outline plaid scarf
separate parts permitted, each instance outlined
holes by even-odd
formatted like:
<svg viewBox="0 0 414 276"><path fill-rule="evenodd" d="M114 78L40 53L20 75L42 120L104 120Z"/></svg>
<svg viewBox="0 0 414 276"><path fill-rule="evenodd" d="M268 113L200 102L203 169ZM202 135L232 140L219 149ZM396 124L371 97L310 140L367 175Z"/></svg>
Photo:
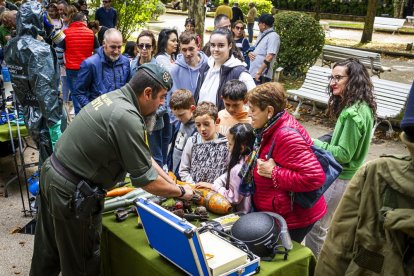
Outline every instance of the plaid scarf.
<svg viewBox="0 0 414 276"><path fill-rule="evenodd" d="M239 188L239 193L244 196L248 196L253 195L255 191L255 187L253 175L253 171L256 164L257 159L259 155L262 139L262 135L275 124L278 120L284 113L284 110L275 115L267 121L263 128L258 129L254 130L255 136L256 136L252 151L244 163L238 175L242 178Z"/></svg>

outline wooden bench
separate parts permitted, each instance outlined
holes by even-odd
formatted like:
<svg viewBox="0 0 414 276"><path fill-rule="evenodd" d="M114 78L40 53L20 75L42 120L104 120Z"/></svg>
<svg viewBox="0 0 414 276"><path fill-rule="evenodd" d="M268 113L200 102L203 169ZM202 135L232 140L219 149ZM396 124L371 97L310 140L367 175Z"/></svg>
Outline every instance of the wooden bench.
<svg viewBox="0 0 414 276"><path fill-rule="evenodd" d="M378 53L348 48L328 45L324 45L321 56L322 66L327 65L331 67L332 63L335 63L339 61L342 61L348 58L356 58L360 60L365 67L371 69L372 75L376 75L379 77L382 72L388 71L392 70L388 67L382 66L381 61L381 55Z"/></svg>
<svg viewBox="0 0 414 276"><path fill-rule="evenodd" d="M396 30L398 32L400 28L402 28L405 22L405 19L392 18L384 17L375 17L374 24L374 30L378 29L385 30L393 31L392 35L393 34L394 34Z"/></svg>
<svg viewBox="0 0 414 276"><path fill-rule="evenodd" d="M403 110L405 106L411 86L410 84L406 84L375 78L371 78L374 86L374 94L377 105L377 118L373 129L373 133L380 123L386 122L388 124L389 128L387 132L387 136L391 136L394 131L393 131L390 119L396 118ZM328 78L331 74L331 69L315 66L314 66L309 69L304 82L301 88L297 90L288 90L287 93L293 96L299 102L293 114L297 119L300 115L299 111L304 101L308 100L312 102L313 106L312 114L316 114L316 103L328 104L329 96L327 88L329 84Z"/></svg>

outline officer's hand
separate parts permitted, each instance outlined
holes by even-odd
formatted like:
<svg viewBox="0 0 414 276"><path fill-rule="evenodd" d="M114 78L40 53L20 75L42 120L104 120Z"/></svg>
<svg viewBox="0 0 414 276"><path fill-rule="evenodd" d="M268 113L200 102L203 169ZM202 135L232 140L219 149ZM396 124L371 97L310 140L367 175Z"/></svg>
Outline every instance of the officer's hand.
<svg viewBox="0 0 414 276"><path fill-rule="evenodd" d="M184 196L181 197L182 199L187 200L191 200L193 198L194 192L190 186L188 185L184 185L181 187L184 187L185 191L185 192Z"/></svg>

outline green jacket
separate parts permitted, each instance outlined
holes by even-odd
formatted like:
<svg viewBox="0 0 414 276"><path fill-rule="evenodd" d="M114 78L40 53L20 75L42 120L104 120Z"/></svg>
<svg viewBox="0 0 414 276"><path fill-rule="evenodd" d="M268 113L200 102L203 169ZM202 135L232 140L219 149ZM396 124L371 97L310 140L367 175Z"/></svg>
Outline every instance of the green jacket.
<svg viewBox="0 0 414 276"><path fill-rule="evenodd" d="M365 101L361 103L358 103L342 110L335 126L332 138L330 143L319 141L321 140L314 139L314 143L315 145L332 153L335 159L343 166L343 170L338 179L343 179L347 180L352 178L353 176L363 163L368 153L371 140L373 124L374 122L372 111L366 103Z"/></svg>
<svg viewBox="0 0 414 276"><path fill-rule="evenodd" d="M408 243L408 237L414 238L414 143L407 141L405 134L401 134L401 139L407 146L412 156L386 156L367 163L358 171L349 183L346 191L335 213L315 271L317 276L362 275L366 276L375 275L393 276L406 275L414 275L414 254L412 254L411 264L408 269L404 270L402 259Z"/></svg>

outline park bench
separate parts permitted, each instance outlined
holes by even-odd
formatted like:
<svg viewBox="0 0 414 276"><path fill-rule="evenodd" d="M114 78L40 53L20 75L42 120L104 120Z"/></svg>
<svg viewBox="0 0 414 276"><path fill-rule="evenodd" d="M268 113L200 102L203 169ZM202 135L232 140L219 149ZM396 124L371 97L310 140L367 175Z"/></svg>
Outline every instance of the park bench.
<svg viewBox="0 0 414 276"><path fill-rule="evenodd" d="M385 30L393 31L392 35L393 34L394 34L396 30L398 32L400 28L402 28L405 22L405 19L394 18L382 17L375 17L374 24L374 30L378 29Z"/></svg>
<svg viewBox="0 0 414 276"><path fill-rule="evenodd" d="M376 75L379 77L382 72L392 70L388 67L382 66L381 61L381 55L378 53L342 47L328 45L324 45L321 56L322 66L327 65L331 67L332 63L339 62L337 61L342 61L348 58L356 58L360 60L365 67L371 69L372 75Z"/></svg>
<svg viewBox="0 0 414 276"><path fill-rule="evenodd" d="M380 123L386 122L389 127L387 134L388 136L392 135L393 131L390 119L396 118L403 110L405 106L411 86L411 85L375 78L371 78L374 86L374 94L377 105L377 118L373 130L374 132ZM329 96L327 89L329 82L328 78L331 74L331 69L316 66L312 66L306 74L305 80L301 88L297 90L288 90L287 94L294 96L295 100L298 100L298 104L293 114L297 119L300 115L299 110L302 106L303 102L307 100L312 102L313 106L312 114L316 114L316 103L328 104Z"/></svg>
<svg viewBox="0 0 414 276"><path fill-rule="evenodd" d="M413 26L414 26L414 16L406 16L406 19L409 24Z"/></svg>

